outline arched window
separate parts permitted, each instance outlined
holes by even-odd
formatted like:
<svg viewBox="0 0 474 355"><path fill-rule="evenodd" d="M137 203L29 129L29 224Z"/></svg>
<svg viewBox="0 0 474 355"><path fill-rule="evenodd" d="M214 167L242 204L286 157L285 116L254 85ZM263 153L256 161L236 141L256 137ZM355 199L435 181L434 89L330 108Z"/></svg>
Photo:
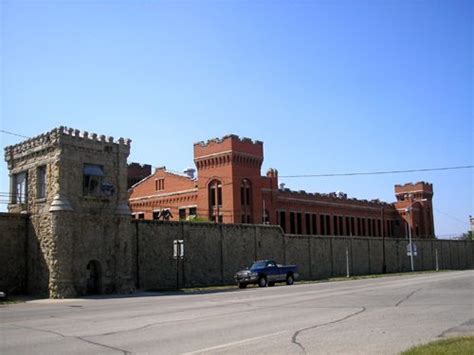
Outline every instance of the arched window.
<svg viewBox="0 0 474 355"><path fill-rule="evenodd" d="M252 188L250 180L246 178L242 180L241 185L241 223L252 223L253 210L252 207Z"/></svg>
<svg viewBox="0 0 474 355"><path fill-rule="evenodd" d="M208 189L209 197L209 217L210 221L218 222L222 222L222 212L221 214L222 206L222 183L218 180L214 180L209 183Z"/></svg>

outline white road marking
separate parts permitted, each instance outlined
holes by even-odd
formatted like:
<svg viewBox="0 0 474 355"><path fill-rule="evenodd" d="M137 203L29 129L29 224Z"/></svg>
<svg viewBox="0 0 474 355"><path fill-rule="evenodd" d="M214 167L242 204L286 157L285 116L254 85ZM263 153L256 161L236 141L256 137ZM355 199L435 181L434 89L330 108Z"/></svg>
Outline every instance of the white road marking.
<svg viewBox="0 0 474 355"><path fill-rule="evenodd" d="M182 355L190 355L204 353L215 350L218 350L243 344L253 342L262 339L280 335L286 333L290 332L288 331L282 331L278 332L261 336L242 340L234 342L224 344L212 347L210 347L190 352L183 353Z"/></svg>

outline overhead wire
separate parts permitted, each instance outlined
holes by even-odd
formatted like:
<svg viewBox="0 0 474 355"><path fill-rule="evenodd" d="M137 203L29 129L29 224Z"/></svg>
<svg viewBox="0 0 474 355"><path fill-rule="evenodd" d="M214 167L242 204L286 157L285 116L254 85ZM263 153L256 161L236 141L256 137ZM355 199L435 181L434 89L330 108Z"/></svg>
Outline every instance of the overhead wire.
<svg viewBox="0 0 474 355"><path fill-rule="evenodd" d="M15 133L4 130L0 130L1 133L7 134L20 137L23 138L29 139L30 137Z"/></svg>
<svg viewBox="0 0 474 355"><path fill-rule="evenodd" d="M464 165L460 166L441 167L429 168L412 169L398 170L377 171L365 172L357 172L335 173L307 174L283 175L278 175L279 178L301 178L324 177L333 177L356 176L379 175L397 174L408 173L423 172L440 171L457 170L470 169L474 168L474 165ZM215 175L207 175L199 174L198 177L205 178L211 178L215 177L224 178L235 178L235 176ZM165 169L165 171L182 177L186 177L186 175L180 172L173 170ZM247 176L244 176L249 178L256 177L261 177L261 175L251 175Z"/></svg>
<svg viewBox="0 0 474 355"><path fill-rule="evenodd" d="M462 223L464 225L469 225L469 223L468 221L464 221L458 218L451 215L450 214L440 210L437 208L432 208L439 213L440 213L450 218L454 221L459 222L457 223Z"/></svg>
<svg viewBox="0 0 474 355"><path fill-rule="evenodd" d="M379 175L396 174L408 173L421 172L440 171L453 170L470 169L474 168L474 165L462 165L460 166L441 167L398 170L375 171L367 172L353 172L331 173L305 174L279 175L280 178L300 178L323 177L331 177L354 176ZM8 131L2 129L0 132L3 133L24 138L30 138L30 137L20 134ZM165 169L166 172L170 172L179 176L186 177L182 172L173 170ZM218 176L221 178L235 178L232 176ZM201 175L201 177L213 177L214 175L205 176Z"/></svg>

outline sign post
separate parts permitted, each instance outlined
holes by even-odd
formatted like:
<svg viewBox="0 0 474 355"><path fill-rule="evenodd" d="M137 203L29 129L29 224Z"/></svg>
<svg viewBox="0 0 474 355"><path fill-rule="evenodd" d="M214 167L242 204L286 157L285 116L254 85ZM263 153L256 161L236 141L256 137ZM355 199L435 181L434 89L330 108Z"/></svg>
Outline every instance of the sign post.
<svg viewBox="0 0 474 355"><path fill-rule="evenodd" d="M179 263L184 257L184 240L174 240L173 243L173 257L176 261L176 281L177 289L179 289Z"/></svg>

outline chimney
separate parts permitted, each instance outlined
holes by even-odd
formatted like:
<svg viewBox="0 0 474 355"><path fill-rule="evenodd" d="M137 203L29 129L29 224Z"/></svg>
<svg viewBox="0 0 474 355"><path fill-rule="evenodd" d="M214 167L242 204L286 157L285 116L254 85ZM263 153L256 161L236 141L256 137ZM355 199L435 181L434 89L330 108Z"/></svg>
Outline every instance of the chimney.
<svg viewBox="0 0 474 355"><path fill-rule="evenodd" d="M188 168L184 170L183 173L187 175L190 179L194 179L195 171L197 171L193 168Z"/></svg>

